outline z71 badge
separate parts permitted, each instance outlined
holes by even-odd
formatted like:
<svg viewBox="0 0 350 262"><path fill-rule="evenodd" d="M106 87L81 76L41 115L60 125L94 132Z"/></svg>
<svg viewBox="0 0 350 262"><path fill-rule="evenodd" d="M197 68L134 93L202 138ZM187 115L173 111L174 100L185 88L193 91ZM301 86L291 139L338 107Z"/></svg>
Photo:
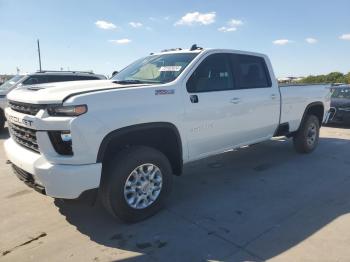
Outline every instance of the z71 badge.
<svg viewBox="0 0 350 262"><path fill-rule="evenodd" d="M173 89L165 89L163 90L155 90L155 95L170 95L175 93L175 90Z"/></svg>

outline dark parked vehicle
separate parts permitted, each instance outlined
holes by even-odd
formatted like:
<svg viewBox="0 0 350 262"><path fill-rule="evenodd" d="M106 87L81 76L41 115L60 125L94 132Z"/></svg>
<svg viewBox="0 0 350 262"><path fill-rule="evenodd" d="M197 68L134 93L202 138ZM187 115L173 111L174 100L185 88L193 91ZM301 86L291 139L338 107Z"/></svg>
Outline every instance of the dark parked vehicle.
<svg viewBox="0 0 350 262"><path fill-rule="evenodd" d="M6 95L14 89L24 86L36 85L55 82L77 81L82 80L105 80L106 78L105 76L92 73L93 72L69 71L40 71L35 73L24 75L17 75L12 78L1 85L0 86L0 130L4 128L5 120L4 109L7 103Z"/></svg>
<svg viewBox="0 0 350 262"><path fill-rule="evenodd" d="M350 124L350 85L341 85L343 86L332 87L331 91L332 95L331 100L331 110L330 108L331 114L329 119L329 123L331 123Z"/></svg>

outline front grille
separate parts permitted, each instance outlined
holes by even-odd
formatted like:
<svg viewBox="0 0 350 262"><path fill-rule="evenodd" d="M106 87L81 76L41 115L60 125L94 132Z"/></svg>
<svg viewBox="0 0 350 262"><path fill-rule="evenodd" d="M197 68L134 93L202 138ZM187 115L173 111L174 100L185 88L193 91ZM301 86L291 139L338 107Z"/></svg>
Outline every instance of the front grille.
<svg viewBox="0 0 350 262"><path fill-rule="evenodd" d="M36 115L39 111L40 110L45 108L45 105L30 104L17 102L11 101L9 101L9 107L13 110L17 112L18 112L30 115Z"/></svg>
<svg viewBox="0 0 350 262"><path fill-rule="evenodd" d="M33 151L38 152L39 152L39 148L37 143L36 132L35 130L17 125L9 122L8 125L11 136L17 143Z"/></svg>

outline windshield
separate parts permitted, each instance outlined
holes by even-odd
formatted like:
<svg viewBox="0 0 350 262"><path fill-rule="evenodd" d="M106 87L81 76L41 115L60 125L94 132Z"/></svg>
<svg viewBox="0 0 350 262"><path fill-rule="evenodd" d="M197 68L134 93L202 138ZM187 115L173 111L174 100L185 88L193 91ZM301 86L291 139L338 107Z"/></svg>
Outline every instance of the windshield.
<svg viewBox="0 0 350 262"><path fill-rule="evenodd" d="M334 88L332 95L332 98L343 98L350 99L350 88Z"/></svg>
<svg viewBox="0 0 350 262"><path fill-rule="evenodd" d="M113 77L112 80L113 80L119 83L167 83L172 81L176 79L192 60L196 57L198 53L178 53L174 54L168 54L154 55L143 58L138 60L127 67Z"/></svg>
<svg viewBox="0 0 350 262"><path fill-rule="evenodd" d="M17 75L13 77L9 80L4 83L0 86L0 90L8 90L14 86L14 85L20 80L25 76Z"/></svg>

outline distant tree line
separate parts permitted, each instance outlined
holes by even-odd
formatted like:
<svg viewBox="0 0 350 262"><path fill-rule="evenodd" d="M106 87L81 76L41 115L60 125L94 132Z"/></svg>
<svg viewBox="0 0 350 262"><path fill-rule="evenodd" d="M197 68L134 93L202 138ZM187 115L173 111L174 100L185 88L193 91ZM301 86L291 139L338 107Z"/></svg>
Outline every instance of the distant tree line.
<svg viewBox="0 0 350 262"><path fill-rule="evenodd" d="M315 75L317 76L311 75L306 77L299 81L301 83L345 83L350 84L350 72L346 74L345 74L338 72L332 72L326 75Z"/></svg>

